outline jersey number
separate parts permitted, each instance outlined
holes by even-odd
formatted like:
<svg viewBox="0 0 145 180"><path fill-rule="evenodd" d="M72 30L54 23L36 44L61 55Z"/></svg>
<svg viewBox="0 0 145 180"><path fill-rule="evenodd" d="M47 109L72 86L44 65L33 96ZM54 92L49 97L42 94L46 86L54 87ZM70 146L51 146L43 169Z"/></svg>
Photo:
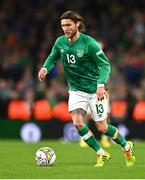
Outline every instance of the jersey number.
<svg viewBox="0 0 145 180"><path fill-rule="evenodd" d="M71 54L67 54L67 59L68 63L69 63L73 64L76 63L75 56Z"/></svg>
<svg viewBox="0 0 145 180"><path fill-rule="evenodd" d="M101 104L97 105L96 106L97 114L103 113L104 111L103 105Z"/></svg>

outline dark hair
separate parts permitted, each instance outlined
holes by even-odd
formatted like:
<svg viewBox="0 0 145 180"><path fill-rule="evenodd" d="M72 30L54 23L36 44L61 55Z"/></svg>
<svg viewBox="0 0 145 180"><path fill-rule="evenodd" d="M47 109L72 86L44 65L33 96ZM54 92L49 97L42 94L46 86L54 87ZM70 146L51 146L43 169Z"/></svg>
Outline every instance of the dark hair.
<svg viewBox="0 0 145 180"><path fill-rule="evenodd" d="M75 11L70 10L65 12L61 15L60 20L65 19L70 19L75 23L77 23L79 21L80 22L80 26L78 28L80 32L81 30L81 32L85 30L84 20L83 17L82 17Z"/></svg>

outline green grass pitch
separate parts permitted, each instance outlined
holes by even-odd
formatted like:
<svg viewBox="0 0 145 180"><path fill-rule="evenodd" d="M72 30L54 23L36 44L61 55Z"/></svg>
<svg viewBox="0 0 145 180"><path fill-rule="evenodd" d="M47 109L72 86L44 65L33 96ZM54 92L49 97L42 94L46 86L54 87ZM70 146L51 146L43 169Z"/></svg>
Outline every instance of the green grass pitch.
<svg viewBox="0 0 145 180"><path fill-rule="evenodd" d="M40 143L32 144L26 144L21 141L15 140L0 140L0 178L6 179L11 178L19 179L23 178L23 179L27 178L32 179L54 179L52 178L59 179L75 179L73 178L80 179L106 179L113 178L117 179L118 178L122 179L126 178L135 179L140 179L145 178L145 142L135 142L136 154L136 163L134 167L127 168L125 165L125 161L123 155L122 150L119 146L114 144L106 150L111 154L111 160L102 168L98 168L94 167L95 163L95 152L89 148L80 148L78 143L70 143L66 144L56 140L46 141L41 141ZM42 146L48 146L53 148L57 156L56 164L51 167L37 167L34 159L35 155L35 151Z"/></svg>

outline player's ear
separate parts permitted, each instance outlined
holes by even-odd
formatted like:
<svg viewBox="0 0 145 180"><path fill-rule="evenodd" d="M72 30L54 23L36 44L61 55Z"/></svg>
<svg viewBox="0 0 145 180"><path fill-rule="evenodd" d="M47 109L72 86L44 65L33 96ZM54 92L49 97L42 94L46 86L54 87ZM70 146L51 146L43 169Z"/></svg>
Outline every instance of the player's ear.
<svg viewBox="0 0 145 180"><path fill-rule="evenodd" d="M79 28L80 24L80 21L77 21L76 26L77 24L77 28Z"/></svg>

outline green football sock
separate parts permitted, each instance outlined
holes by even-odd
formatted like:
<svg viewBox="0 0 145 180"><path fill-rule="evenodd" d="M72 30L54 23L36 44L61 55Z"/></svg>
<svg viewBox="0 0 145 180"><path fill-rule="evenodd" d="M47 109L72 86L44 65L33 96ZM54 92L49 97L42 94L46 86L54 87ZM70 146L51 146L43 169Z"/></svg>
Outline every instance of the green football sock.
<svg viewBox="0 0 145 180"><path fill-rule="evenodd" d="M84 141L93 149L97 152L101 147L97 141L96 142L95 136L94 136L86 125L85 125L80 129L78 131L79 135L83 137Z"/></svg>
<svg viewBox="0 0 145 180"><path fill-rule="evenodd" d="M126 141L120 133L118 134L117 138L113 139L113 137L115 134L117 130L117 128L109 124L108 125L108 130L106 134L107 135L111 137L112 137L113 140L118 144L119 144L124 148L127 144L127 142Z"/></svg>

